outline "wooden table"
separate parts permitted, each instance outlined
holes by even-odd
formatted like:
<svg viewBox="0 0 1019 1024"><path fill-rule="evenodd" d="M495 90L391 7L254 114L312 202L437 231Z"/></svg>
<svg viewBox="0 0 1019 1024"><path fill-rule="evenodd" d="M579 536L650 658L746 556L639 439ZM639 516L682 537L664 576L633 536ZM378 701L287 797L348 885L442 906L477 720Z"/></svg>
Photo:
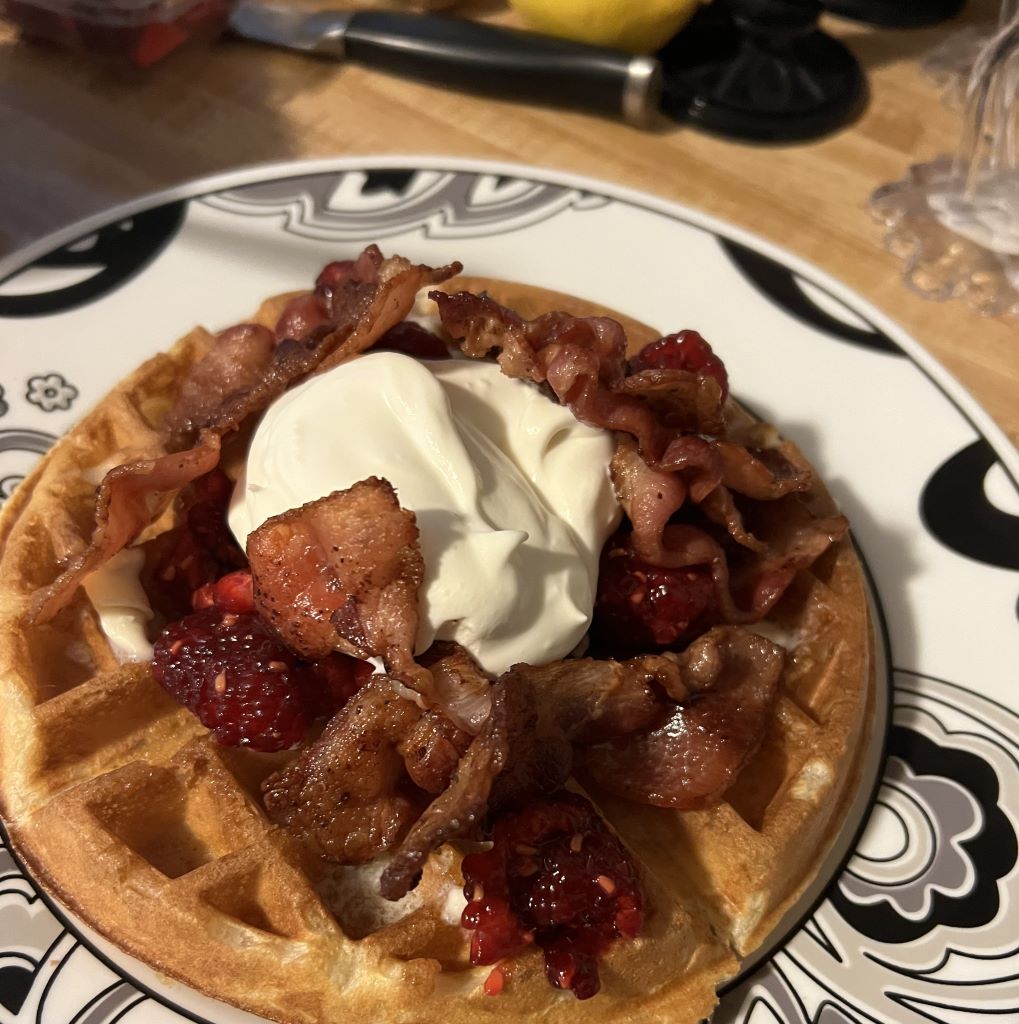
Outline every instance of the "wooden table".
<svg viewBox="0 0 1019 1024"><path fill-rule="evenodd" d="M0 29L0 255L71 221L128 198L215 171L255 162L346 154L430 153L523 161L610 180L693 205L775 241L845 281L909 330L969 389L1016 444L1019 439L1019 324L981 318L959 301L932 303L906 291L897 261L882 249L880 229L866 211L867 198L877 185L901 178L908 165L954 149L959 122L919 70L919 60L948 33L967 22L990 21L997 7L995 0L970 0L965 16L948 25L918 31L880 32L831 18L826 27L849 44L867 70L873 94L868 109L855 126L821 142L765 150L720 140L677 125L651 134L589 116L481 100L373 73L357 66L337 67L235 41L177 55L147 75L128 79L92 59L27 45ZM466 10L487 20L512 23L513 15L491 0Z"/></svg>

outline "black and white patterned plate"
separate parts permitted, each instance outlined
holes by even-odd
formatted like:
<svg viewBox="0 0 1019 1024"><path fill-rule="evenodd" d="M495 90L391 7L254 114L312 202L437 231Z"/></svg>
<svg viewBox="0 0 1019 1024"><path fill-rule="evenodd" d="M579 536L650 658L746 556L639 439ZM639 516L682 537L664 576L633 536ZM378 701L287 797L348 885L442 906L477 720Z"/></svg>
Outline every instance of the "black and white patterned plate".
<svg viewBox="0 0 1019 1024"><path fill-rule="evenodd" d="M432 265L459 258L471 273L513 278L595 299L667 330L696 326L722 354L741 399L799 443L820 469L852 523L883 622L892 710L881 777L844 861L771 952L727 991L715 1019L726 1024L963 1024L1019 1020L1019 458L990 420L914 341L846 288L771 245L688 209L610 185L534 168L432 158L385 157L258 168L207 179L94 218L0 262L0 500L6 498L37 457L120 376L199 322L215 328L243 318L264 295L304 285L325 261L350 255L370 241ZM0 846L0 1024L171 1024L185 1020L224 1023L255 1019L166 981L105 943L39 892L9 849Z"/></svg>

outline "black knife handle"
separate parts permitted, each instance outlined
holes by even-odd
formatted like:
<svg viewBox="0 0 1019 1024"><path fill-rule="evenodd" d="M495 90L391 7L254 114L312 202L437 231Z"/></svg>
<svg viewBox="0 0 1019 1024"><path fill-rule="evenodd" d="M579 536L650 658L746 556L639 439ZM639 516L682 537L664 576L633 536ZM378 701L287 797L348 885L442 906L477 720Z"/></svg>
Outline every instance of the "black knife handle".
<svg viewBox="0 0 1019 1024"><path fill-rule="evenodd" d="M634 56L617 50L579 44L544 35L508 29L451 17L376 11L358 11L350 16L342 41L345 57L385 71L454 88L540 104L572 107L623 118L634 125L648 126L658 108L661 89L661 69L654 58Z"/></svg>

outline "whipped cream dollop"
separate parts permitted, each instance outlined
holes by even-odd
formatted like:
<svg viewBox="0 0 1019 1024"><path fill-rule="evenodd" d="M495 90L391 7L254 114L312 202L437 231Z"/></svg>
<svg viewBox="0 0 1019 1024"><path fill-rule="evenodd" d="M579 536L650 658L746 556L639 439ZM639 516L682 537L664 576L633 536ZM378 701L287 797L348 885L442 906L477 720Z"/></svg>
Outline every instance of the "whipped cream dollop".
<svg viewBox="0 0 1019 1024"><path fill-rule="evenodd" d="M153 617L153 612L140 580L140 573L144 564L144 553L138 548L128 548L120 551L84 580L83 586L100 619L100 625L116 657L122 662L147 661L152 659L153 647L146 636L146 625Z"/></svg>
<svg viewBox="0 0 1019 1024"><path fill-rule="evenodd" d="M371 352L316 376L281 396L265 413L252 438L243 474L236 485L227 520L239 543L267 519L372 476L385 477L395 488L401 505L416 514L425 568L416 651L421 654L436 639L456 641L468 649L487 672L498 674L518 662L539 664L566 656L585 635L592 613L601 547L621 517L607 471L614 445L610 433L586 425L531 384L506 377L495 364L463 359L424 362L395 352Z"/></svg>

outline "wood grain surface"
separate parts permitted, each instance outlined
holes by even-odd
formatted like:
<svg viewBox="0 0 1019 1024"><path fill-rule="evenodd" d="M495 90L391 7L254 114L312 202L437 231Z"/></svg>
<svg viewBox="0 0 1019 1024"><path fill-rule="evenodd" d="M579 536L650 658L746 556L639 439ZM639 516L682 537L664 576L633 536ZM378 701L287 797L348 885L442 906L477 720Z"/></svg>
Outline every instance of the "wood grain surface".
<svg viewBox="0 0 1019 1024"><path fill-rule="evenodd" d="M841 279L905 327L957 377L1017 445L1019 433L1019 323L980 317L959 300L938 303L912 295L903 283L898 262L882 248L882 231L867 211L867 198L878 185L901 178L909 165L954 150L960 122L919 69L919 61L951 31L995 17L996 0L971 0L962 17L923 31L882 31L830 18L825 27L851 47L868 73L872 97L857 124L827 139L807 144L764 148L724 141L679 125L645 132L595 117L476 98L378 74L358 66L324 63L230 39L175 55L149 72L131 74L98 59L22 42L12 30L0 26L0 255L108 205L212 172L260 162L351 154L437 154L522 161L612 181L697 207L778 243ZM496 1L459 5L465 15L512 25L515 16Z"/></svg>

